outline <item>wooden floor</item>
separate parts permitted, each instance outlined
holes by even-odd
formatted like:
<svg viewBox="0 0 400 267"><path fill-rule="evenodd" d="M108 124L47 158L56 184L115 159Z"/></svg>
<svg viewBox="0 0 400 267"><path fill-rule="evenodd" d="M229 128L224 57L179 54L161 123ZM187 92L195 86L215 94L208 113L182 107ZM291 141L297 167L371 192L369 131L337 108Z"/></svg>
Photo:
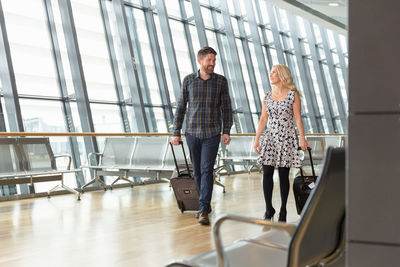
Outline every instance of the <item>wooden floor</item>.
<svg viewBox="0 0 400 267"><path fill-rule="evenodd" d="M0 202L0 266L131 266L164 266L175 259L186 258L214 248L211 227L199 225L192 212L181 214L177 207L173 192L167 183L140 186L116 189L106 192L102 191L88 192L83 195L81 201L77 201L74 195L55 196L49 199L41 198L4 202ZM223 194L220 187L214 186L211 221L224 213L228 213L261 218L265 210L261 182L261 174L254 172L250 175L244 174L221 177L221 182L225 184L227 193ZM264 230L260 227L227 222L222 227L224 242L229 243L241 237L256 235ZM288 221L297 220L292 190L290 190L288 205ZM279 183L275 182L273 202L278 211L280 206Z"/></svg>

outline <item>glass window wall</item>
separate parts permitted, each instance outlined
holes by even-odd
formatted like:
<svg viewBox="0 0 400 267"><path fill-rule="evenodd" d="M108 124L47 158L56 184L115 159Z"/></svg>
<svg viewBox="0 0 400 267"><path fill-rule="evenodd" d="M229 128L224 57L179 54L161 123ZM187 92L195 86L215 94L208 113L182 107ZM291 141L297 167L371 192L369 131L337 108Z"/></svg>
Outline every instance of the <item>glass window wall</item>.
<svg viewBox="0 0 400 267"><path fill-rule="evenodd" d="M325 29L285 10L275 7L267 1L251 0L256 25L252 25L249 16L237 17L248 12L244 1L227 0L230 25L225 25L219 1L200 0L201 15L205 28L195 24L195 19L183 20L180 4L184 6L188 18L193 18L192 2L184 0L170 0L166 5L166 9L175 58L168 54L161 27L156 2L152 0L150 10L142 4L147 1L135 0L125 1L125 10L122 15L128 24L121 26L121 14L115 12L113 2L106 0L97 1L71 0L73 19L86 88L87 102L95 132L138 132L134 109L132 92L136 92L129 80L131 74L127 65L126 53L127 42L133 50L133 61L138 75L137 79L143 99L138 102L143 104L150 131L166 132L171 130L166 115L177 104L173 85L180 84L183 77L193 71L191 51L197 52L200 48L198 32L204 31L209 45L215 48L218 53L215 71L226 76L229 81L231 96L236 108L234 132L248 132L247 126L241 124L250 118L257 126L258 120L256 107L267 89L262 87L262 77L269 73L261 73L257 57L261 54L268 70L271 65L280 63L278 58L284 58L291 69L297 86L302 94L302 107L306 132L315 132L311 123L322 126L321 132L343 132L347 122L339 119L339 105L336 100L341 98L347 114L348 101L346 83L348 59L347 37L326 29L327 37L322 39ZM71 69L77 63L71 63L69 56L70 48L66 44L66 34L63 30L59 0L50 0L53 16L48 17L44 0L2 0L2 5L13 67L18 100L15 105L19 105L25 131L66 132L71 130L82 132L81 121L86 121L79 112ZM71 146L67 137L53 140L57 152L70 152ZM1 97L2 108L5 130L9 130L10 126L4 94L6 88L2 88ZM82 165L86 162L86 153L83 138L77 138L78 142L75 148L80 153ZM256 27L262 44L261 49L253 43L250 27ZM250 75L254 75L259 96L255 97L251 82ZM332 77L332 68L328 65L328 51L332 56L336 77ZM229 44L227 32L231 25L234 32L234 42ZM124 26L129 34L130 40L121 39L121 33ZM176 60L178 74L170 69L172 60ZM291 18L297 22L296 33L290 26ZM243 23L245 36L240 36L239 23ZM295 43L300 44L300 55L295 55ZM246 57L244 44L248 45L251 59ZM66 122L69 116L73 119L72 129ZM340 89L334 88L333 78L337 79ZM311 25L312 37L306 29L307 24ZM328 101L330 109L325 109L323 100ZM148 26L150 21L154 19L154 28ZM267 14L274 15L276 25ZM155 65L159 58L164 66ZM283 47L283 51L276 47L277 43ZM252 64L253 74L247 67ZM54 32L50 31L50 25L54 25ZM294 40L292 36L298 36L301 40ZM160 80L164 80L166 85L160 85ZM154 53L154 48L158 48L159 53ZM56 38L57 46L51 41ZM241 106L248 101L248 107ZM333 121L334 130L329 127ZM240 97L247 97L244 102ZM312 112L317 107L316 115ZM151 13L152 18L145 17ZM126 123L131 125L124 129ZM185 30L185 24L190 31ZM313 52L317 58L312 58ZM163 71L157 71L161 66Z"/></svg>

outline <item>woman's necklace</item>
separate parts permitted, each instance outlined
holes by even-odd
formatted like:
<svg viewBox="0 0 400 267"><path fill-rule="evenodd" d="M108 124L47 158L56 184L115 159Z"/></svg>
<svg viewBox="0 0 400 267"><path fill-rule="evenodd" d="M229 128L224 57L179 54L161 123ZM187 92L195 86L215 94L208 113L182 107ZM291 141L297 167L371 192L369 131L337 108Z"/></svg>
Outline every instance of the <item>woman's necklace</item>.
<svg viewBox="0 0 400 267"><path fill-rule="evenodd" d="M279 94L277 90L274 91L273 89L273 97L277 100L282 100L283 97L286 96L286 93L282 91L281 91Z"/></svg>

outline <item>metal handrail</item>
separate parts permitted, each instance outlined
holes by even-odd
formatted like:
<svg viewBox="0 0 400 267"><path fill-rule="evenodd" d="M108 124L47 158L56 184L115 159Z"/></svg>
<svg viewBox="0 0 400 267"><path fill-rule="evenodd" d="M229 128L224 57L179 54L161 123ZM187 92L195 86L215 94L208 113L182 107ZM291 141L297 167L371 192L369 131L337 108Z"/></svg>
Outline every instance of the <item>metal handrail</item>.
<svg viewBox="0 0 400 267"><path fill-rule="evenodd" d="M281 230L287 231L288 233L292 233L296 227L296 225L277 222L270 221L254 218L245 217L236 215L223 215L217 219L213 226L214 239L217 255L217 259L218 267L224 267L224 262L223 247L220 235L220 230L221 226L224 221L230 220L247 223L260 225L269 226L273 228L277 228ZM282 249L286 250L286 247L274 244L274 248Z"/></svg>

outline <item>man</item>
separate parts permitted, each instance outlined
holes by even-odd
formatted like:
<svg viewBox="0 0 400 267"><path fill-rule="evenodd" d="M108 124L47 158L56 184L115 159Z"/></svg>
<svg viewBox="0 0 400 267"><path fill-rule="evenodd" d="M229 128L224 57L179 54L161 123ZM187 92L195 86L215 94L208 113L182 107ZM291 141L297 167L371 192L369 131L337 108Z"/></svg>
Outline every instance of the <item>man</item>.
<svg viewBox="0 0 400 267"><path fill-rule="evenodd" d="M221 137L221 130L223 134L222 141L224 145L230 144L230 129L232 125L232 111L228 88L227 80L224 76L214 73L217 52L212 47L203 47L198 51L197 58L200 68L197 72L188 75L184 78L183 82L181 95L178 101L175 117L173 137L171 141L173 145L178 145L181 140L181 130L185 114L187 113L185 134L188 147L189 147L194 173L194 177L199 193L199 205L198 220L201 225L209 225L209 220L208 215L211 211L211 202L214 178L213 177L213 169Z"/></svg>

